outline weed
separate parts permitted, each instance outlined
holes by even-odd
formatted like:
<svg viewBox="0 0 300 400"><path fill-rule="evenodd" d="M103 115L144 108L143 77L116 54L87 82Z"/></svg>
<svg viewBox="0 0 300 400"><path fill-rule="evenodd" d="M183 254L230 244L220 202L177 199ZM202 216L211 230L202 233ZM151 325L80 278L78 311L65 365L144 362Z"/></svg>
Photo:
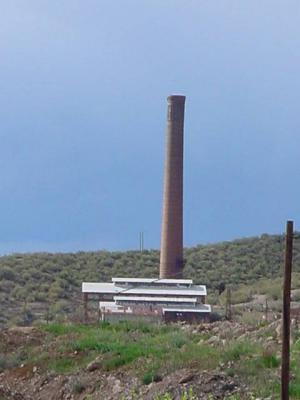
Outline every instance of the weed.
<svg viewBox="0 0 300 400"><path fill-rule="evenodd" d="M181 400L195 400L197 399L193 392L193 388L191 386L187 391L185 390L181 397Z"/></svg>
<svg viewBox="0 0 300 400"><path fill-rule="evenodd" d="M64 373L68 372L74 368L75 364L73 359L67 358L59 358L61 359L51 360L49 363L49 369L59 373Z"/></svg>
<svg viewBox="0 0 300 400"><path fill-rule="evenodd" d="M300 383L290 383L289 392L289 394L295 398L295 399L299 399L300 397Z"/></svg>
<svg viewBox="0 0 300 400"><path fill-rule="evenodd" d="M47 325L43 326L43 329L47 332L56 335L56 336L65 335L72 332L72 325L61 324L55 323L54 323Z"/></svg>
<svg viewBox="0 0 300 400"><path fill-rule="evenodd" d="M261 356L263 366L267 368L275 368L279 366L280 362L276 356L277 355L271 354L263 354L262 357Z"/></svg>
<svg viewBox="0 0 300 400"><path fill-rule="evenodd" d="M228 368L226 371L227 376L233 377L235 374L235 370L232 368Z"/></svg>
<svg viewBox="0 0 300 400"><path fill-rule="evenodd" d="M187 340L186 336L185 336L181 333L177 333L171 336L170 344L175 347L180 348L185 344L186 344L188 340Z"/></svg>
<svg viewBox="0 0 300 400"><path fill-rule="evenodd" d="M276 355L277 347L265 351L262 344L249 341L240 341L228 340L224 346L209 346L205 341L199 342L203 334L183 332L179 326L173 325L164 326L139 322L125 322L111 323L103 322L96 326L68 324L69 325L50 324L43 329L50 334L45 339L53 340L52 334L56 336L56 352L42 355L33 355L30 351L22 356L34 359L36 364L43 359L43 364L47 364L48 368L60 373L67 373L93 360L101 354L101 361L104 369L110 371L132 364L135 369L135 362L141 366L139 373L140 378L144 385L160 379L160 372L170 373L177 369L189 367L208 370L216 368L220 362L225 363L231 362L230 368L226 372L228 376L236 375L251 388L255 388L255 395L262 397L271 394L277 396L279 392L276 371L279 361ZM292 371L296 378L291 384L291 398L298 398L300 371L298 365L300 346L300 340L292 346L291 361ZM172 394L166 393L161 395L155 400L172 400ZM188 392L182 394L181 400L193 400L192 394ZM240 400L237 398L231 397L227 400ZM2 369L5 364L2 359ZM269 336L271 332L264 333ZM76 350L77 355L73 356Z"/></svg>
<svg viewBox="0 0 300 400"><path fill-rule="evenodd" d="M72 389L74 393L80 394L81 393L86 389L86 385L82 381L76 380L73 384L73 385Z"/></svg>
<svg viewBox="0 0 300 400"><path fill-rule="evenodd" d="M7 367L7 358L2 356L0 356L0 373L6 369Z"/></svg>
<svg viewBox="0 0 300 400"><path fill-rule="evenodd" d="M0 372L4 371L6 369L13 368L17 366L21 363L22 359L18 353L13 353L5 356L1 355L0 356Z"/></svg>
<svg viewBox="0 0 300 400"><path fill-rule="evenodd" d="M188 388L190 389L184 391L180 397L180 400L197 400L197 398L193 391L192 387ZM164 393L166 394L162 394L155 397L154 400L173 400L173 398L170 393ZM211 400L214 398L210 399L209 397L209 400Z"/></svg>
<svg viewBox="0 0 300 400"><path fill-rule="evenodd" d="M112 346L111 346L107 343L101 340L101 341L96 337L85 337L82 339L71 342L71 348L75 351L98 350L101 354L102 353L108 352L112 350Z"/></svg>
<svg viewBox="0 0 300 400"><path fill-rule="evenodd" d="M239 360L242 356L253 355L257 349L257 346L249 342L239 342L237 343L233 343L225 352L223 356L224 360L227 361L235 361Z"/></svg>
<svg viewBox="0 0 300 400"><path fill-rule="evenodd" d="M142 383L145 385L147 385L153 382L157 382L161 380L162 379L160 375L155 371L153 369L149 371L148 371L143 375L142 379Z"/></svg>
<svg viewBox="0 0 300 400"><path fill-rule="evenodd" d="M168 393L164 393L166 394L159 395L154 398L154 400L173 400L172 396Z"/></svg>

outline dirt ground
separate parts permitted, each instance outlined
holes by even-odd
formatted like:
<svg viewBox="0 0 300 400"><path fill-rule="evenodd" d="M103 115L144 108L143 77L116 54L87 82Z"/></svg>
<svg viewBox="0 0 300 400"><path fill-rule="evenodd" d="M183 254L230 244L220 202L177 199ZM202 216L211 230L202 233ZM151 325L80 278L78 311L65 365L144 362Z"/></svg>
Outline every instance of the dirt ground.
<svg viewBox="0 0 300 400"><path fill-rule="evenodd" d="M159 377L157 382L153 382L148 385L143 385L139 379L135 376L133 371L124 366L113 372L105 372L101 370L87 370L87 368L72 373L64 374L53 373L33 364L22 364L6 369L0 375L0 399L13 400L71 400L91 400L95 399L108 400L150 400L163 393L169 393L173 399L179 399L182 394L189 391L191 387L195 398L200 399L215 399L223 399L235 393L246 396L248 389L235 379L226 375L224 371L219 370L211 371L198 371L194 369L180 369L169 375ZM28 344L38 346L42 352L45 333L36 328L28 327L23 328L19 327L0 332L0 351L13 352L17 347L19 351ZM55 343L52 350L55 351Z"/></svg>

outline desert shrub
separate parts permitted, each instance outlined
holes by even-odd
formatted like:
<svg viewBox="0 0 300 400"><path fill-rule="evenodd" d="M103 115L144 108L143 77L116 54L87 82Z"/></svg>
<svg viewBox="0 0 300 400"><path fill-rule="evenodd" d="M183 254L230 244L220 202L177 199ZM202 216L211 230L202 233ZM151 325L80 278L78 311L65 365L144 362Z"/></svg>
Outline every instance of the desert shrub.
<svg viewBox="0 0 300 400"><path fill-rule="evenodd" d="M260 326L263 321L264 313L265 312L261 312L253 310L252 311L246 310L248 311L241 312L241 314L238 320L244 324L252 326Z"/></svg>
<svg viewBox="0 0 300 400"><path fill-rule="evenodd" d="M270 287L267 293L268 297L269 297L273 300L279 300L282 296L282 287L278 285L274 286L276 285Z"/></svg>
<svg viewBox="0 0 300 400"><path fill-rule="evenodd" d="M247 287L243 285L242 285L238 287L233 287L231 290L231 302L233 305L238 304L250 302L252 299L252 291L251 287ZM227 300L227 290L220 295L220 301L224 306Z"/></svg>
<svg viewBox="0 0 300 400"><path fill-rule="evenodd" d="M295 272L295 273L292 274L292 282L291 280L292 289L300 289L300 273ZM298 254L299 258L298 256L298 262L300 261L300 257ZM295 257L294 259L294 264L295 262Z"/></svg>
<svg viewBox="0 0 300 400"><path fill-rule="evenodd" d="M48 301L48 297L46 293L42 292L37 292L35 293L34 294L34 300L40 302L46 302Z"/></svg>
<svg viewBox="0 0 300 400"><path fill-rule="evenodd" d="M56 316L61 315L63 315L67 313L70 306L70 305L67 301L63 300L59 300L50 306L50 313Z"/></svg>
<svg viewBox="0 0 300 400"><path fill-rule="evenodd" d="M292 294L292 301L299 302L300 302L300 290L296 290L298 291L294 291Z"/></svg>
<svg viewBox="0 0 300 400"><path fill-rule="evenodd" d="M19 285L16 285L12 292L12 296L16 299L19 300L23 300L27 299L28 295L28 292L26 287L23 287Z"/></svg>
<svg viewBox="0 0 300 400"><path fill-rule="evenodd" d="M35 317L32 311L28 307L24 307L22 317L22 325L31 325L35 318Z"/></svg>
<svg viewBox="0 0 300 400"><path fill-rule="evenodd" d="M60 282L55 281L51 286L49 290L49 297L52 299L62 299L66 297L65 290L59 283Z"/></svg>
<svg viewBox="0 0 300 400"><path fill-rule="evenodd" d="M209 293L207 297L207 303L213 305L215 305L219 303L219 295L215 292L213 293Z"/></svg>
<svg viewBox="0 0 300 400"><path fill-rule="evenodd" d="M233 290L232 293L232 304L236 304L250 302L252 299L252 293L251 288L243 286L244 287L241 287L237 290Z"/></svg>
<svg viewBox="0 0 300 400"><path fill-rule="evenodd" d="M222 320L222 317L219 313L215 312L211 312L210 317L210 322L214 322Z"/></svg>
<svg viewBox="0 0 300 400"><path fill-rule="evenodd" d="M5 266L1 268L0 269L0 280L5 280L14 281L16 277L16 275L13 269L9 267Z"/></svg>
<svg viewBox="0 0 300 400"><path fill-rule="evenodd" d="M5 357L1 355L0 356L0 373L4 371L6 369L7 365L7 361L6 357Z"/></svg>
<svg viewBox="0 0 300 400"><path fill-rule="evenodd" d="M83 382L79 380L75 380L73 383L72 390L75 394L79 394L83 392L86 388L86 384Z"/></svg>
<svg viewBox="0 0 300 400"><path fill-rule="evenodd" d="M4 355L0 355L0 372L1 372L6 369L13 368L20 364L26 357L24 357L24 354L15 352L17 353L12 353Z"/></svg>

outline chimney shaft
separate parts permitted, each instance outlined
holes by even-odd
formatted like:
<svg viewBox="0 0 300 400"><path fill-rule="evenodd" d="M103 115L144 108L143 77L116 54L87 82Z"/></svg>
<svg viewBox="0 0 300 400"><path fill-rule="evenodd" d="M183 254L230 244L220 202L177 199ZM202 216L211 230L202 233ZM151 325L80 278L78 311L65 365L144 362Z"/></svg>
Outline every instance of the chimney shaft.
<svg viewBox="0 0 300 400"><path fill-rule="evenodd" d="M183 263L183 144L184 116L185 96L174 95L168 97L167 129L166 136L166 148L164 178L163 207L161 241L160 266L160 278L169 278L178 279L182 277Z"/></svg>

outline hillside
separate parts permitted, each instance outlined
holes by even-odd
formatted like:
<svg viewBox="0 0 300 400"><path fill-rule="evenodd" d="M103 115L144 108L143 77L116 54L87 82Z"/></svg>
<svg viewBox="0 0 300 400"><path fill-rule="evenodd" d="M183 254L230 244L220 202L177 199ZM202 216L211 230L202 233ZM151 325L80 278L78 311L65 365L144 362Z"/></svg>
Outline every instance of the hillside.
<svg viewBox="0 0 300 400"><path fill-rule="evenodd" d="M44 253L18 254L0 257L0 302L1 306L0 325L13 324L29 324L36 318L54 318L60 315L73 314L80 315L81 287L81 281L109 281L112 276L154 277L158 275L159 257L159 252L154 250L146 250L142 254L136 251L118 252L101 251L97 252L85 252L57 254ZM284 236L265 234L260 237L248 238L215 244L198 246L185 249L185 263L184 276L193 279L197 283L206 284L210 293L215 293L221 281L233 287L243 284L256 284L259 279L265 278L273 280L281 276L284 252ZM297 232L294 243L294 271L300 272L300 236Z"/></svg>
<svg viewBox="0 0 300 400"><path fill-rule="evenodd" d="M161 325L138 322L101 323L93 325L71 324L51 324L34 327L17 327L0 331L0 399L11 400L22 399L57 400L94 400L98 399L109 400L250 400L258 399L273 400L280 399L280 319L272 322L249 324L225 321L208 324L188 325L175 324L171 325ZM300 380L299 357L300 348L299 329L293 325L292 331L290 399L300 399Z"/></svg>

